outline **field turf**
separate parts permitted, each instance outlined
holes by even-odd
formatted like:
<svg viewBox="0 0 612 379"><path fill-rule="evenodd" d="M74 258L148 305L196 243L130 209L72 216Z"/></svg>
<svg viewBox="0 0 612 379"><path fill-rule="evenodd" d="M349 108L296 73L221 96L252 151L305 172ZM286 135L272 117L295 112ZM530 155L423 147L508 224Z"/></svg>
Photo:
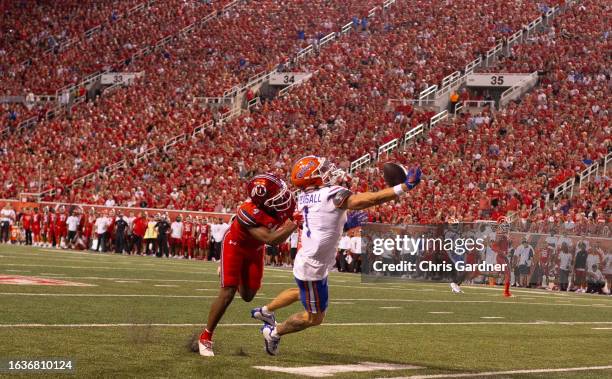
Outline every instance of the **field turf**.
<svg viewBox="0 0 612 379"><path fill-rule="evenodd" d="M253 366L299 367L368 362L403 364L422 368L385 371L335 373L334 378L422 376L484 372L612 366L612 297L515 289L513 298L503 298L501 288L464 287L465 294L453 295L446 284L426 283L383 283L363 284L359 275L334 273L330 277L330 305L325 325L283 338L279 357L268 357L264 351L258 324L248 316L251 308L265 303L283 289L294 286L291 271L284 269L267 269L260 295L250 304L236 298L215 334L215 358L203 358L188 349L190 337L202 329L209 307L218 287L217 265L213 263L144 257L72 252L38 248L0 245L0 275L18 275L61 279L93 286L0 285L0 360L12 359L71 358L75 360L75 376L80 377L148 377L234 377L296 378L294 374L264 371ZM513 373L491 376L497 378L612 378L612 369L599 370ZM0 371L0 377L55 377L59 374L11 374ZM299 303L276 314L281 320L302 308Z"/></svg>

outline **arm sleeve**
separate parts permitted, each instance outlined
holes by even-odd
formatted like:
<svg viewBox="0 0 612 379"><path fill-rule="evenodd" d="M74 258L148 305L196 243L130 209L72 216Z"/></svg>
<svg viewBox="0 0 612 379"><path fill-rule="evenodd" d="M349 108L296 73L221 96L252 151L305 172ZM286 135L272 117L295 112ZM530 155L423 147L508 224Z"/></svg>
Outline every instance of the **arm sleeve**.
<svg viewBox="0 0 612 379"><path fill-rule="evenodd" d="M253 215L252 212L247 209L243 207L239 207L238 210L237 215L237 219L240 224L246 227L254 227L258 226L258 223L256 219Z"/></svg>
<svg viewBox="0 0 612 379"><path fill-rule="evenodd" d="M328 196L328 200L330 199L332 200L335 207L338 208L342 207L342 206L348 198L348 197L352 195L351 191L343 187L333 187L330 191L329 195Z"/></svg>

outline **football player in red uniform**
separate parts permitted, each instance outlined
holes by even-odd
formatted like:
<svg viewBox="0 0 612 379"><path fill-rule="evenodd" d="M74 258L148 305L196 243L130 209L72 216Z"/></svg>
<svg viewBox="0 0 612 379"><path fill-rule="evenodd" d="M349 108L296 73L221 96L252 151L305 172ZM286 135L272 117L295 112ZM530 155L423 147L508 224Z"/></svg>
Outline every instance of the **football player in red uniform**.
<svg viewBox="0 0 612 379"><path fill-rule="evenodd" d="M64 206L61 206L58 210L55 225L55 231L56 243L58 247L66 248L65 242L66 244L67 228L66 224L67 216L66 211Z"/></svg>
<svg viewBox="0 0 612 379"><path fill-rule="evenodd" d="M199 250L197 259L201 260L206 259L208 254L209 244L209 240L210 228L207 219L202 219L199 227L198 240L198 244Z"/></svg>
<svg viewBox="0 0 612 379"><path fill-rule="evenodd" d="M192 216L188 215L185 222L183 223L182 242L183 255L185 259L186 258L193 259L193 251L195 243L195 236L194 232L195 230L195 226L192 219Z"/></svg>
<svg viewBox="0 0 612 379"><path fill-rule="evenodd" d="M212 339L215 328L238 291L244 301L249 302L254 298L261 285L264 262L264 244L277 245L286 240L299 226L290 219L295 209L295 202L285 182L271 174L260 174L252 178L248 183L247 188L249 199L238 207L237 213L223 239L221 253L220 274L221 288L217 298L213 302L210 309L206 327L199 337L199 353L203 356L214 356Z"/></svg>
<svg viewBox="0 0 612 379"><path fill-rule="evenodd" d="M57 219L57 216L54 208L50 208L49 211L48 226L47 233L48 243L52 247L56 248L55 247L59 245L58 237L57 237L55 232L56 228L55 227Z"/></svg>
<svg viewBox="0 0 612 379"><path fill-rule="evenodd" d="M32 245L32 214L30 210L30 208L25 208L22 216L21 219L23 229L25 232L25 244L28 245Z"/></svg>
<svg viewBox="0 0 612 379"><path fill-rule="evenodd" d="M42 216L39 211L39 207L35 207L32 216L32 226L33 242L34 246L40 246L42 241L41 240L41 230Z"/></svg>

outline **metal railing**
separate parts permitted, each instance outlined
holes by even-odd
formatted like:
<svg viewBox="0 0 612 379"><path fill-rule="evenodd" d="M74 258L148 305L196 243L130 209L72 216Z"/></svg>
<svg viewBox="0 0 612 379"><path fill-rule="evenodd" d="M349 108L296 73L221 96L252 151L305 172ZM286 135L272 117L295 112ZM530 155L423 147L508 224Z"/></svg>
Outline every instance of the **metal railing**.
<svg viewBox="0 0 612 379"><path fill-rule="evenodd" d="M446 110L432 116L428 124L420 124L409 130L401 137L393 139L378 147L376 156L373 156L369 153L364 155L350 163L349 169L349 173L353 173L358 170L375 162L379 162L384 157L388 157L390 153L401 148L420 135L421 135L432 128L439 123L448 118L448 113Z"/></svg>
<svg viewBox="0 0 612 379"><path fill-rule="evenodd" d="M476 68L483 65L488 66L492 64L498 55L502 53L505 48L508 52L513 45L521 43L535 32L537 28L544 26L548 21L559 14L564 9L559 6L555 6L546 12L546 18L539 16L528 24L523 26L523 29L516 32L509 38L505 42L499 41L482 56L477 58L466 65L463 72L457 71L445 77L440 84L440 87L433 85L419 93L419 99L428 99L432 98L437 99L447 95L452 89L465 83L468 75L474 72ZM567 1L564 7L572 6L575 1Z"/></svg>

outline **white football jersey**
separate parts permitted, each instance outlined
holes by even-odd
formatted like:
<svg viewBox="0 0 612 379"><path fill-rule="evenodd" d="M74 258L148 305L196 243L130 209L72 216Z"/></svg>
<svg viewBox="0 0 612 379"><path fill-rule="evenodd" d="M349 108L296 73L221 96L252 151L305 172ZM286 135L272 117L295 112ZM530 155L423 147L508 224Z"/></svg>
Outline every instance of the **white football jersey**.
<svg viewBox="0 0 612 379"><path fill-rule="evenodd" d="M293 272L296 278L305 281L321 280L327 277L330 269L334 266L336 253L339 241L342 235L343 228L347 218L347 210L338 208L335 204L341 204L351 193L348 189L338 186L328 186L304 192L298 196L297 206L304 218L303 227L301 233L301 246L295 259Z"/></svg>

